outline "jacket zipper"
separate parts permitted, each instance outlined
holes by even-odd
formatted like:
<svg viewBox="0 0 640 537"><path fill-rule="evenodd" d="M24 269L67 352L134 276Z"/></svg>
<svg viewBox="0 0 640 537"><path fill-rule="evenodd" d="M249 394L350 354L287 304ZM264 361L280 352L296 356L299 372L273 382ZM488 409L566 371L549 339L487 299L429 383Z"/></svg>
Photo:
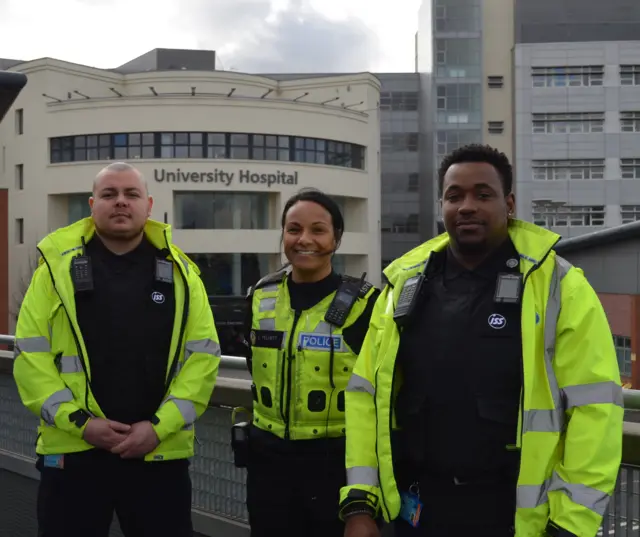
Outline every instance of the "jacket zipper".
<svg viewBox="0 0 640 537"><path fill-rule="evenodd" d="M81 347L79 337L74 327L71 317L62 297L56 285L55 279L51 267L46 258L42 250L39 247L38 250L48 269L52 282L53 287L60 301L69 322L70 328L85 376L85 406L88 413L93 414L90 410L89 405L88 393L91 386L85 357Z"/></svg>
<svg viewBox="0 0 640 537"><path fill-rule="evenodd" d="M292 381L292 366L295 355L293 351L293 346L296 327L302 313L302 310L296 310L294 314L294 318L288 343L287 360L287 380L286 384L287 396L286 407L281 410L285 423L285 440L290 440L290 424ZM281 405L285 388L285 384L283 382L281 390ZM283 361L283 370L285 365Z"/></svg>

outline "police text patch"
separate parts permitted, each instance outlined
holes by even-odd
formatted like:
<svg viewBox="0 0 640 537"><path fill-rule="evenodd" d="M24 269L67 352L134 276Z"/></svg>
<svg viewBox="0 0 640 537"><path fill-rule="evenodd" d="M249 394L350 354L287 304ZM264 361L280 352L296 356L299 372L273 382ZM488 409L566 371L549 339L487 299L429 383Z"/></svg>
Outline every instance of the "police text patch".
<svg viewBox="0 0 640 537"><path fill-rule="evenodd" d="M331 336L326 334L308 333L300 333L299 340L299 346L303 349L311 350L330 351L331 349L331 339L333 339L333 347L334 351L342 351L342 335L335 335Z"/></svg>

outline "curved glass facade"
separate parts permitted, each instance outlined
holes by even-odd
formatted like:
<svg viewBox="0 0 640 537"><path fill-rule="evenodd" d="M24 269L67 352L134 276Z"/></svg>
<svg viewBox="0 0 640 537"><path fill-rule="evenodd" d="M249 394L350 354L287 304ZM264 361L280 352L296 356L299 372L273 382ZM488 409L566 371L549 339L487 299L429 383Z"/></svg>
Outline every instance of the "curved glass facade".
<svg viewBox="0 0 640 537"><path fill-rule="evenodd" d="M261 134L205 132L140 132L136 133L111 133L56 137L50 139L50 163L79 162L101 160L166 159L237 159L309 163L360 169L364 169L365 155L365 146L340 141L294 136L286 136Z"/></svg>

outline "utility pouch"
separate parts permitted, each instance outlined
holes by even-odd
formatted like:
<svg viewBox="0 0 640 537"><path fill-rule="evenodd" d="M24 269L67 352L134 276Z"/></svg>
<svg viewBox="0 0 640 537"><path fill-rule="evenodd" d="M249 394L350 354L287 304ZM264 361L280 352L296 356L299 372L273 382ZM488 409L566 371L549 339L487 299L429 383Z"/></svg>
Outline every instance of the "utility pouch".
<svg viewBox="0 0 640 537"><path fill-rule="evenodd" d="M231 428L231 445L234 455L234 465L238 468L246 468L249 460L250 444L250 434L251 420L244 421L236 423L236 416L238 412L243 412L250 415L250 412L243 408L234 408L232 415L232 420L233 424Z"/></svg>

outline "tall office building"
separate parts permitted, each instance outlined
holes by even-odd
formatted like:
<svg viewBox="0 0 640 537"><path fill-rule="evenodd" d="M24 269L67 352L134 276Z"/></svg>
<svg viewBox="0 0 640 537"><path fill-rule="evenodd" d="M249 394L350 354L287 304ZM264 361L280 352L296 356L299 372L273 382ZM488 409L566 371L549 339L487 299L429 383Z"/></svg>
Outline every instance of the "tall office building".
<svg viewBox="0 0 640 537"><path fill-rule="evenodd" d="M444 155L463 144L478 142L489 144L505 152L513 161L518 215L568 237L640 219L640 181L640 149L640 2L636 0L447 0L424 0L420 11L416 64L421 77L422 104L421 133L425 143L423 165L433 173ZM433 75L429 84L425 75Z"/></svg>
<svg viewBox="0 0 640 537"><path fill-rule="evenodd" d="M636 0L538 0L533 4L524 0L517 0L515 14L515 88L517 207L521 217L558 232L565 238L640 219L640 83L640 2Z"/></svg>
<svg viewBox="0 0 640 537"><path fill-rule="evenodd" d="M417 68L421 78L422 101L426 104L421 119L421 134L425 143L423 147L423 175L433 174L444 156L458 147L471 143L486 143L497 147L511 157L513 153L512 142L512 63L511 55L514 31L514 0L424 0L419 13L419 28L417 38ZM433 181L432 206L439 212L437 181Z"/></svg>

